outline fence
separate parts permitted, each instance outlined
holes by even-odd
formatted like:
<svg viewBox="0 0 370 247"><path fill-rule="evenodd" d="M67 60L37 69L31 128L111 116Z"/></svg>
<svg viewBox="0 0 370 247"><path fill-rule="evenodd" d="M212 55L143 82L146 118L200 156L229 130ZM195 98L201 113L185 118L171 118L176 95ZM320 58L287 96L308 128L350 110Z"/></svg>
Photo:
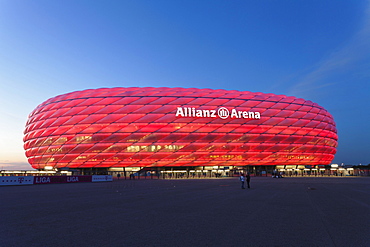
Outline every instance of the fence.
<svg viewBox="0 0 370 247"><path fill-rule="evenodd" d="M113 181L113 177L109 175L93 175L89 176L0 176L0 186L9 185L30 185L45 184L68 183L94 182L106 182Z"/></svg>

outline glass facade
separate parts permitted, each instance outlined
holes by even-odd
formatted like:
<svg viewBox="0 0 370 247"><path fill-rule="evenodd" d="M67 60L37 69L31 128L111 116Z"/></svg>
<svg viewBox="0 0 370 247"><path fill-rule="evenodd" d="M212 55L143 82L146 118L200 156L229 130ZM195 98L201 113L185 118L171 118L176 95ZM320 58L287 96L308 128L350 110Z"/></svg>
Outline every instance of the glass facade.
<svg viewBox="0 0 370 247"><path fill-rule="evenodd" d="M57 96L42 103L29 115L24 134L24 146L29 163L36 169L42 169L46 166L77 168L138 167L220 166L271 165L325 165L331 162L336 152L337 142L337 132L333 118L325 109L315 103L298 98L281 95L224 90L171 88L104 88L74 92Z"/></svg>

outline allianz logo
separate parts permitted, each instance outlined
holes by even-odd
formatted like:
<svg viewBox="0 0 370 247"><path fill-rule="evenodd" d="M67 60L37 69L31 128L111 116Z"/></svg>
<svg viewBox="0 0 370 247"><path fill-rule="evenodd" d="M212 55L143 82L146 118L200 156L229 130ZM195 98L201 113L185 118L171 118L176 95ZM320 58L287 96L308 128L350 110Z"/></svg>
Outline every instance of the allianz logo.
<svg viewBox="0 0 370 247"><path fill-rule="evenodd" d="M246 119L258 119L262 118L260 112L244 111L238 111L235 109L231 109L231 111L228 109L224 107L219 107L218 109L214 110L200 110L195 108L187 107L177 107L176 116L177 117L187 117L208 118L216 118L218 117L222 119L234 118L239 119L243 118Z"/></svg>

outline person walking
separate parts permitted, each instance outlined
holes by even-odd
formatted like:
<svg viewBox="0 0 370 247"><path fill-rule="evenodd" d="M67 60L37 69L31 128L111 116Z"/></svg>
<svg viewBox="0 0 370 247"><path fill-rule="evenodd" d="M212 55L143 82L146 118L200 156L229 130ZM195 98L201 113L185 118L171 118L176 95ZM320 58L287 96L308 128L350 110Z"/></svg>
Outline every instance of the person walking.
<svg viewBox="0 0 370 247"><path fill-rule="evenodd" d="M243 174L241 174L240 178L239 178L241 182L241 188L244 189L245 189L244 182L245 184L245 176L244 178Z"/></svg>
<svg viewBox="0 0 370 247"><path fill-rule="evenodd" d="M248 188L250 188L250 174L248 171L246 174L246 179Z"/></svg>

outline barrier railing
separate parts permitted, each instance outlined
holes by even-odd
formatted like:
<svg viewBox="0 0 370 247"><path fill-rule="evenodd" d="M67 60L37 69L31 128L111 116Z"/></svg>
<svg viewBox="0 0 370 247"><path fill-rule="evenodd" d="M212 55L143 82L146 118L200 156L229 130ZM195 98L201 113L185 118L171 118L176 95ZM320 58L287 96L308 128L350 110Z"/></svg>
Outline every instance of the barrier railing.
<svg viewBox="0 0 370 247"><path fill-rule="evenodd" d="M113 181L113 177L110 175L94 175L90 176L4 176L0 177L0 185L28 185L45 184L68 183L94 182L106 182Z"/></svg>

